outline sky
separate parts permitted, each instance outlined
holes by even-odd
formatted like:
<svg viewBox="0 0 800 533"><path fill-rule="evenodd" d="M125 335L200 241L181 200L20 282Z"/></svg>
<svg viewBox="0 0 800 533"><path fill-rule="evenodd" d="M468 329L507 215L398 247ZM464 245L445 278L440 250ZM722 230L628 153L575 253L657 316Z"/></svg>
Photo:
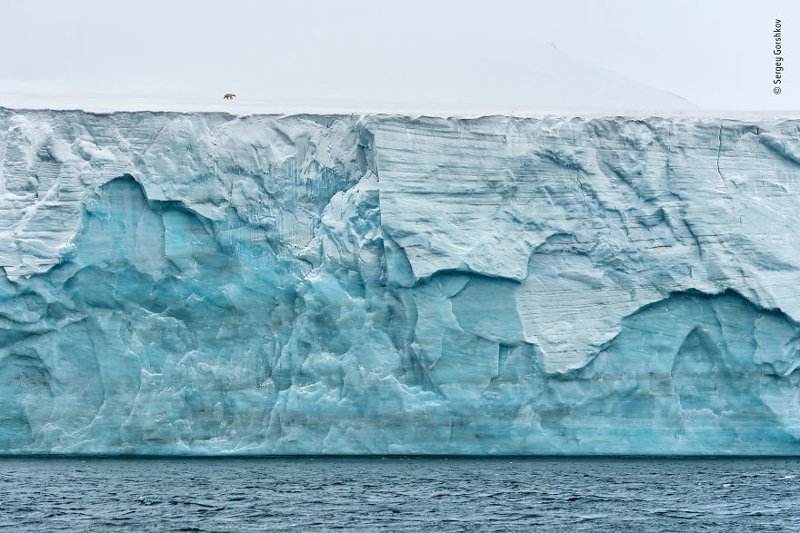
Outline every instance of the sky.
<svg viewBox="0 0 800 533"><path fill-rule="evenodd" d="M559 72L576 68L563 90L584 91L588 99L594 87L580 83L582 65L588 63L682 97L703 109L738 110L800 110L800 1L678 0L554 0L546 1L470 0L291 0L169 0L125 2L102 0L0 0L0 80L97 80L98 86L138 87L144 84L256 93L269 98L394 101L523 102L536 97L542 46L554 46L563 56ZM783 93L774 95L773 29L776 17L782 20Z"/></svg>

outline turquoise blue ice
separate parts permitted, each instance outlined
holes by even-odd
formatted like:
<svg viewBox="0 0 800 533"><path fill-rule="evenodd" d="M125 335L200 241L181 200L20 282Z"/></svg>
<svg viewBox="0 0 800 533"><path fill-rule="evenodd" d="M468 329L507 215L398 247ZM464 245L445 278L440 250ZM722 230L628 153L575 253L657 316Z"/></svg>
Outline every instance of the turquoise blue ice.
<svg viewBox="0 0 800 533"><path fill-rule="evenodd" d="M0 110L0 258L6 274L0 277L0 453L149 454L795 454L800 453L800 234L794 231L800 199L800 144L795 123L755 124L657 119L414 119L399 117L245 117L145 113L101 115Z"/></svg>

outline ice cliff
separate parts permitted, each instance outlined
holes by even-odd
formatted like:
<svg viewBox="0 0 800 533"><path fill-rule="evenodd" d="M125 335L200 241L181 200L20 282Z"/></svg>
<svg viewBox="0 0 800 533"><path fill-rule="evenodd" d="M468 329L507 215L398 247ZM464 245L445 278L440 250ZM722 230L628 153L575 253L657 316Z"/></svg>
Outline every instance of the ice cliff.
<svg viewBox="0 0 800 533"><path fill-rule="evenodd" d="M153 454L457 453L462 454L800 454L800 123L673 118L414 118L394 116L248 116L144 112L105 114L0 109L0 364L0 453Z"/></svg>

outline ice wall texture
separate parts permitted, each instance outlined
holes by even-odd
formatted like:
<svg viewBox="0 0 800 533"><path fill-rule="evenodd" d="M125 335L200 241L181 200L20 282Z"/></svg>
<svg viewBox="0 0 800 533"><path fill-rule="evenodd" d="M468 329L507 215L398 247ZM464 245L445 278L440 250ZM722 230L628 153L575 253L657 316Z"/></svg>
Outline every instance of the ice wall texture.
<svg viewBox="0 0 800 533"><path fill-rule="evenodd" d="M108 114L0 110L0 321L0 453L275 454L306 453L617 454L800 454L800 232L800 124L665 119L489 118L470 120L376 116L233 117L221 114L118 113Z"/></svg>

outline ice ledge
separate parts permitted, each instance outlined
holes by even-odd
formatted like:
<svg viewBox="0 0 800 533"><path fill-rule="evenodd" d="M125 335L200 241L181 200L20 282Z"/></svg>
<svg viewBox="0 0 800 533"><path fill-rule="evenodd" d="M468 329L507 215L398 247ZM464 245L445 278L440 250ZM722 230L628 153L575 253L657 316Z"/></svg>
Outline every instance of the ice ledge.
<svg viewBox="0 0 800 533"><path fill-rule="evenodd" d="M236 209L249 223L282 225L293 247L299 250L306 245L324 204L325 189L334 181L356 183L368 165L358 139L364 120L357 116L238 117L219 113L192 114L152 112L97 114L74 111L18 111L0 108L0 265L11 280L46 271L61 260L79 228L82 207L101 185L124 174L134 177L152 200L175 201L211 220L219 220L226 208ZM294 200L297 195L313 203L322 197L323 204L287 213L274 208L270 216L252 208L255 204Z"/></svg>
<svg viewBox="0 0 800 533"><path fill-rule="evenodd" d="M75 112L16 112L0 111L0 211L4 260L15 277L0 278L0 453L274 454L283 453L797 454L800 435L798 276L798 122L756 123L663 119L520 119L492 117L476 120L386 117L247 117L138 113L101 116Z"/></svg>
<svg viewBox="0 0 800 533"><path fill-rule="evenodd" d="M714 295L732 289L764 308L781 309L796 321L800 319L800 234L787 230L800 222L796 206L800 198L800 141L797 121L773 123L663 119L522 119L492 117L476 120L422 118L414 120L388 118L376 124L375 150L381 186L381 209L384 232L406 253L415 281L443 271L463 271L518 281L517 306L528 341L541 348L548 371L564 371L586 365L587 358L620 332L621 318L674 292L695 290Z"/></svg>
<svg viewBox="0 0 800 533"><path fill-rule="evenodd" d="M219 113L116 113L104 115L72 111L17 111L0 108L0 222L0 263L11 280L47 271L69 252L79 227L82 207L100 185L125 174L134 177L151 200L174 201L211 220L219 220L226 209L233 209L250 224L279 229L289 248L300 254L306 249L332 195L357 183L370 168L377 173L382 232L403 257L387 265L387 282L410 287L441 272L467 272L516 282L515 304L527 341L540 347L547 370L560 372L579 367L619 332L621 318L676 291L696 290L713 295L733 289L763 308L779 309L795 320L800 319L800 234L786 230L798 224L800 142L795 121L750 122L691 118L519 118L496 116L472 119L370 115L235 116ZM287 211L280 204L299 205Z"/></svg>

